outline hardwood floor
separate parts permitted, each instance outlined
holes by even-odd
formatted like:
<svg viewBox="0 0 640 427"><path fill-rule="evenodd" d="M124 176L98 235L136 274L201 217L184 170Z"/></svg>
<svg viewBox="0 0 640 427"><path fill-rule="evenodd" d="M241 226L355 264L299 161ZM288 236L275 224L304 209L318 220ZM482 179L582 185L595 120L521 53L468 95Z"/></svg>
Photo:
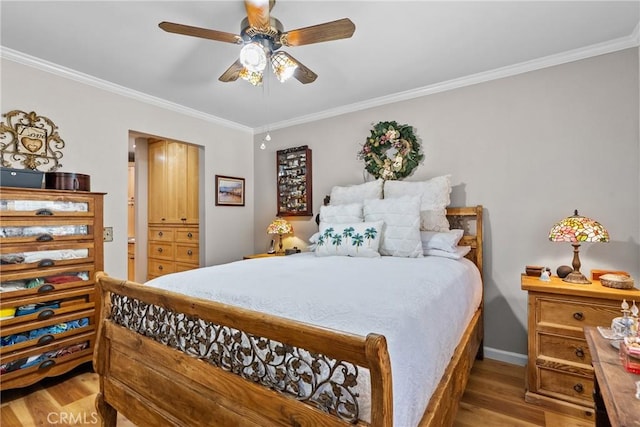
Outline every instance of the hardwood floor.
<svg viewBox="0 0 640 427"><path fill-rule="evenodd" d="M476 427L480 425L495 427L543 426L550 427L594 427L594 421L569 417L551 412L524 402L524 388L525 368L489 359L476 361L454 424L455 427ZM30 387L1 392L0 425L4 427L59 426L99 425L94 405L95 396L99 388L98 379L88 364L65 375L55 378L50 378ZM134 427L132 423L119 415L118 427Z"/></svg>

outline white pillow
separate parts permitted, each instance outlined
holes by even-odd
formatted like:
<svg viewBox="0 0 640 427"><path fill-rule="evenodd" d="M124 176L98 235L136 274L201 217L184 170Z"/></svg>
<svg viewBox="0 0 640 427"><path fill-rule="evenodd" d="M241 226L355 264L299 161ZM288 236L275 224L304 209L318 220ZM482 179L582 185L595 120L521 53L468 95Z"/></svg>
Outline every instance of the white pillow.
<svg viewBox="0 0 640 427"><path fill-rule="evenodd" d="M330 223L334 224L345 223L361 222L364 220L363 211L363 203L354 203L350 204L321 206L320 210L319 217L321 223Z"/></svg>
<svg viewBox="0 0 640 427"><path fill-rule="evenodd" d="M464 231L460 229L453 229L445 232L421 231L421 236L422 246L424 250L431 249L436 249L454 253L457 249L457 246L463 235Z"/></svg>
<svg viewBox="0 0 640 427"><path fill-rule="evenodd" d="M395 198L405 196L420 196L421 200L421 230L432 231L444 231L449 230L449 224L446 215L446 208L450 203L451 184L450 181L451 175L444 175L425 181L416 182L404 181L385 181L384 186L384 198Z"/></svg>
<svg viewBox="0 0 640 427"><path fill-rule="evenodd" d="M320 227L319 235L316 240L316 245L315 252L316 256L341 256L364 257L379 257L380 253L378 251L382 235L383 221L375 221L373 222L363 222L336 224L322 223Z"/></svg>
<svg viewBox="0 0 640 427"><path fill-rule="evenodd" d="M378 179L378 180L356 185L348 186L334 186L330 193L330 205L338 205L356 203L361 203L365 200L370 199L382 199L383 179Z"/></svg>
<svg viewBox="0 0 640 427"><path fill-rule="evenodd" d="M384 221L382 239L380 246L380 254L401 257L423 257L423 250L420 235L420 198L416 196L412 197L408 196L396 199L364 200L364 209L365 221Z"/></svg>
<svg viewBox="0 0 640 427"><path fill-rule="evenodd" d="M471 246L458 246L454 252L443 251L436 249L428 249L424 251L424 254L428 256L436 256L453 259L460 259L467 255L471 251Z"/></svg>

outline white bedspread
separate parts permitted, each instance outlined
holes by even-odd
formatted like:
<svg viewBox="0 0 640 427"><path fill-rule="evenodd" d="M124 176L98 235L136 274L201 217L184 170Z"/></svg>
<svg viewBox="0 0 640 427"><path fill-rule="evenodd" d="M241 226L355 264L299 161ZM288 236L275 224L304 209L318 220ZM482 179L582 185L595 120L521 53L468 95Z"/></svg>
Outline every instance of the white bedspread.
<svg viewBox="0 0 640 427"><path fill-rule="evenodd" d="M252 259L168 275L149 281L148 285L197 297L209 299L318 325L362 335L374 332L386 336L392 367L394 411L394 426L405 427L416 426L426 408L429 398L435 389L466 326L481 301L482 292L480 275L475 265L466 259L455 260L431 256L420 258L383 257L379 258L317 257L311 252L288 256ZM365 402L361 402L361 410L369 407Z"/></svg>

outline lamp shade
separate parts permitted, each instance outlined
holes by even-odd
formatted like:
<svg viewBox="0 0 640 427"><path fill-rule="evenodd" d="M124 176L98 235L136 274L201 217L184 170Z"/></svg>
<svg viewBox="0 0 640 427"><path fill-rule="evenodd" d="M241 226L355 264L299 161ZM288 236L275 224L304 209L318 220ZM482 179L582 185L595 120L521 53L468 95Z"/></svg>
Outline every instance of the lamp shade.
<svg viewBox="0 0 640 427"><path fill-rule="evenodd" d="M571 283L582 284L587 284L591 283L580 271L581 263L579 257L579 248L581 243L586 242L609 242L609 236L608 231L598 222L592 219L579 215L576 209L573 215L563 219L554 225L549 233L549 240L555 242L570 242L574 249L574 254L572 263L573 271L566 276L563 281Z"/></svg>
<svg viewBox="0 0 640 427"><path fill-rule="evenodd" d="M556 242L568 242L572 243L593 242L609 242L609 236L608 231L598 222L592 219L578 215L578 211L576 209L573 215L563 219L553 226L549 234L549 240Z"/></svg>
<svg viewBox="0 0 640 427"><path fill-rule="evenodd" d="M276 234L280 235L293 233L293 227L289 222L284 219L280 218L276 218L267 228L267 234Z"/></svg>

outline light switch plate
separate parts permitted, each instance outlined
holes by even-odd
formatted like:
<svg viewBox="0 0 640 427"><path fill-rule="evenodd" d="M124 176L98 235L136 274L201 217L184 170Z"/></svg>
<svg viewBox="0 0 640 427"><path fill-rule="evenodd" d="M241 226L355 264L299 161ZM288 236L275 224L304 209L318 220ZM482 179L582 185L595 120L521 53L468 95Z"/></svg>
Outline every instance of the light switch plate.
<svg viewBox="0 0 640 427"><path fill-rule="evenodd" d="M113 227L104 227L103 232L103 241L106 242L112 242L113 240Z"/></svg>

